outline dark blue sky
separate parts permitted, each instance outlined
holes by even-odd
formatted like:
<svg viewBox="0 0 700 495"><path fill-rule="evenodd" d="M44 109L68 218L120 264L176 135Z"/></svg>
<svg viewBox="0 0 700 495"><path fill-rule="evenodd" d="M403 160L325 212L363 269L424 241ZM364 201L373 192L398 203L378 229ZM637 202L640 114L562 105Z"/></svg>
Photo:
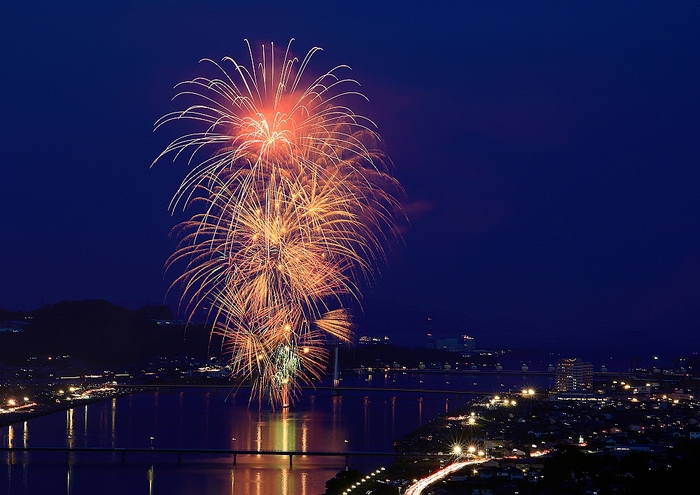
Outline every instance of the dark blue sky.
<svg viewBox="0 0 700 495"><path fill-rule="evenodd" d="M353 106L376 121L408 194L413 228L367 297L414 305L426 311L464 314L465 322L503 320L519 331L507 338L538 345L619 346L632 341L645 348L700 349L700 95L700 7L694 2L522 2L303 2L97 2L77 1L0 6L0 97L2 101L0 191L0 307L28 309L62 300L97 298L133 305L162 302L173 275L163 276L163 263L175 247L167 232L178 221L167 212L168 201L185 172L185 163L148 165L175 135L176 128L151 133L155 119L179 106L171 101L173 85L200 72L199 58L246 57L244 39L284 44L293 36L296 55L321 45L309 69L318 73L338 64L349 64L371 103Z"/></svg>

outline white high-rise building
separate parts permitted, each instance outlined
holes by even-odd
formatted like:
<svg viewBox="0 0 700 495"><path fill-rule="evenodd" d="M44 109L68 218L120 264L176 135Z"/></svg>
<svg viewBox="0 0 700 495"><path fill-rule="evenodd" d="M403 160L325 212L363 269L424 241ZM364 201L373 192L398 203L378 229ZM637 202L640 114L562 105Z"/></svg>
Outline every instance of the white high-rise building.
<svg viewBox="0 0 700 495"><path fill-rule="evenodd" d="M582 392L589 391L592 387L592 364L589 362L585 362L578 358L570 358L568 359L560 359L557 363L555 374L555 388L557 392Z"/></svg>

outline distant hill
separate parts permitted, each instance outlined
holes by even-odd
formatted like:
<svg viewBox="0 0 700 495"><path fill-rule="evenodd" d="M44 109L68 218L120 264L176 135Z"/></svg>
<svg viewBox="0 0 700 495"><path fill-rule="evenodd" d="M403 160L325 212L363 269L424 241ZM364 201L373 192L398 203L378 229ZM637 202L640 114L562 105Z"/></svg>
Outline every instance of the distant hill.
<svg viewBox="0 0 700 495"><path fill-rule="evenodd" d="M455 311L425 311L414 305L406 305L392 301L365 300L362 304L362 308L355 311L353 320L357 335L389 336L391 344L398 346L415 347L426 347L429 317L432 321L432 332L435 339L458 337L465 334L475 338L476 347L481 349L518 348L532 348L530 336L536 335L541 331L525 323L510 319L477 320Z"/></svg>
<svg viewBox="0 0 700 495"><path fill-rule="evenodd" d="M209 331L202 325L159 325L155 320L173 320L173 313L166 306L149 306L133 311L103 300L86 300L59 303L45 306L32 312L20 315L2 310L0 314L1 319L21 318L30 323L21 333L0 334L0 363L14 364L23 362L31 356L69 355L91 365L134 362L153 355L186 355L201 357L207 356L209 344Z"/></svg>
<svg viewBox="0 0 700 495"><path fill-rule="evenodd" d="M592 361L596 367L604 364L610 369L627 369L631 358L636 359L644 368L652 365L671 366L671 357L688 356L698 349L697 321L700 321L700 309L697 310L697 319L687 318L681 314L675 321L671 316L634 327L602 322L592 328L572 319L563 329L535 325L530 322L504 317L479 319L460 312L458 307L455 311L426 311L414 305L391 301L365 300L354 314L355 333L359 337L365 335L376 337L388 336L390 344L401 347L426 347L429 317L432 321L433 339L454 338L464 334L474 337L476 349L532 351L554 352L551 361L559 357L581 357ZM661 355L661 361L652 363L652 354Z"/></svg>
<svg viewBox="0 0 700 495"><path fill-rule="evenodd" d="M0 333L0 364L23 363L29 356L69 355L92 365L134 362L155 355L186 355L197 357L220 353L221 341L215 336L210 343L209 328L202 325L185 326L181 324L159 325L154 320L175 320L172 311L166 306L146 306L133 311L103 300L87 300L52 304L30 312L16 312L0 309L0 321L19 320L32 323L20 333ZM604 337L588 332L551 333L524 322L505 318L482 320L471 318L457 311L426 311L416 306L393 301L366 300L354 311L353 320L356 336L389 337L391 346L425 348L430 317L434 340L466 334L474 337L476 349L536 349L546 345L546 351L554 350L565 356L578 356L611 366L626 367L631 357L642 356L642 365L646 366L652 352L662 353L662 346L674 344L673 339L658 339L654 333L645 331L623 332L619 329L609 329Z"/></svg>

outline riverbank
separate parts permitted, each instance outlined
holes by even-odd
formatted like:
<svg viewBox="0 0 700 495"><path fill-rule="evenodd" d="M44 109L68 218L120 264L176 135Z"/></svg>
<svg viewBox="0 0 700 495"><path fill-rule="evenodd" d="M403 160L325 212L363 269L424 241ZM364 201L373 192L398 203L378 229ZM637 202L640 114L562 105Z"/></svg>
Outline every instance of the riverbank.
<svg viewBox="0 0 700 495"><path fill-rule="evenodd" d="M75 397L67 397L62 399L48 398L33 405L19 407L14 410L0 412L0 427L8 426L16 423L20 423L38 417L70 409L78 406L91 404L143 391L143 389L136 387L123 387L117 388L103 387L103 388L84 391L82 395Z"/></svg>

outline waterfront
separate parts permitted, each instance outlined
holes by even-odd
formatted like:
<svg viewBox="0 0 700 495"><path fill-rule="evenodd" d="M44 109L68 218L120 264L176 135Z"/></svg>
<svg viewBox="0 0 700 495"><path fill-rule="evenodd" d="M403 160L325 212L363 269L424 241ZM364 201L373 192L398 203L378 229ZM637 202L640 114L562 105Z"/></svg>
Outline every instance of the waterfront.
<svg viewBox="0 0 700 495"><path fill-rule="evenodd" d="M384 452L393 450L393 441L467 399L451 394L366 391L344 391L340 397L327 390L306 391L291 410L272 411L248 405L247 391L230 394L228 390L197 389L184 391L173 389L129 395L52 414L0 429L0 442L3 446L46 447L201 448L251 450L362 451ZM65 454L31 452L2 459L5 467L0 473L0 494L62 493L80 495L94 492L97 485L102 493L167 493L171 495L207 494L258 495L318 495L323 493L325 482L346 465L344 458L298 457L291 468L287 457L239 456L234 469L231 456L191 455L184 458L181 466L175 454L130 454L126 463L116 454L75 454L67 464ZM383 375L345 379L345 385L400 388L438 388L486 393L531 384L532 377L504 376L478 377L471 375ZM351 459L352 467L369 470L391 462L385 458Z"/></svg>

